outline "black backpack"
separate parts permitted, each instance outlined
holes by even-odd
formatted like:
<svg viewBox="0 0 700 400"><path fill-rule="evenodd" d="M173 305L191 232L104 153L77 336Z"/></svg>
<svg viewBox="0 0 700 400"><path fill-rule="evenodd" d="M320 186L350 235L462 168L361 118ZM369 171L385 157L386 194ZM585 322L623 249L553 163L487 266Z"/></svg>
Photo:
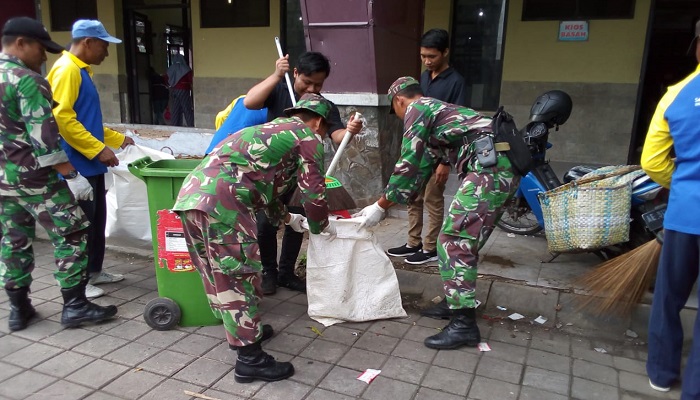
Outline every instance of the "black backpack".
<svg viewBox="0 0 700 400"><path fill-rule="evenodd" d="M513 168L514 172L523 177L534 168L534 160L530 151L523 137L516 127L513 117L509 114L500 106L492 120L492 129L495 136L496 142L507 142L511 149L505 152L510 161Z"/></svg>

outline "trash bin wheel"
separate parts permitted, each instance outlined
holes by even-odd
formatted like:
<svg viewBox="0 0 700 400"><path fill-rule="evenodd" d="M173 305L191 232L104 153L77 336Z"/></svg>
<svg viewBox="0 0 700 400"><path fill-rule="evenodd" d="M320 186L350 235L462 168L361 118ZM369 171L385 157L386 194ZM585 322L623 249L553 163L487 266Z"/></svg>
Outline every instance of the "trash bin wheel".
<svg viewBox="0 0 700 400"><path fill-rule="evenodd" d="M144 312L144 318L147 324L154 329L162 331L169 330L176 326L180 320L181 316L181 310L177 303L168 298L162 297L149 301L146 306Z"/></svg>

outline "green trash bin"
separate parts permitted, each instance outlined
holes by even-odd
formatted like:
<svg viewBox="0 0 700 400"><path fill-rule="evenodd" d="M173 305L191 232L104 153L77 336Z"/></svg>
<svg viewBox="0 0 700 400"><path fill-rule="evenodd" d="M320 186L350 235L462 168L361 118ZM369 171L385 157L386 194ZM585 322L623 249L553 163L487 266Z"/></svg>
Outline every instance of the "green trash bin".
<svg viewBox="0 0 700 400"><path fill-rule="evenodd" d="M131 173L146 183L147 192L158 292L160 297L152 300L146 305L144 312L144 318L149 325L158 330L168 330L178 324L182 326L208 326L222 324L222 320L213 315L199 274L196 270L181 272L174 272L169 268L164 268L159 259L159 245L157 231L158 211L172 208L174 204L185 177L199 164L201 160L191 159L182 159L153 161L150 157L144 157L129 164L128 168Z"/></svg>

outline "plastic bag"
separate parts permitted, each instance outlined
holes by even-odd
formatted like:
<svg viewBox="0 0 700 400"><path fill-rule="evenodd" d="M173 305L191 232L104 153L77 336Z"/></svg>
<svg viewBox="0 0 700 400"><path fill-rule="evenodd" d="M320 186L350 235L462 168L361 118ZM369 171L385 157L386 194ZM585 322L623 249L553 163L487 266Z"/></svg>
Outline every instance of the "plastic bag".
<svg viewBox="0 0 700 400"><path fill-rule="evenodd" d="M128 164L143 157L148 156L155 161L163 159L174 159L173 155L138 145L131 145L115 155L119 160L119 165L110 169L110 173L105 176L105 185L108 189L106 197L107 209L107 217L105 233L107 244L115 246L132 247L147 249L152 249L150 216L148 206L147 189L145 183L128 171Z"/></svg>
<svg viewBox="0 0 700 400"><path fill-rule="evenodd" d="M308 313L311 318L327 326L346 321L358 322L407 316L402 306L400 290L393 265L377 241L376 237L370 229L358 229L364 218L330 220L336 227L338 235L334 238L324 235L309 235L306 276L308 301Z"/></svg>

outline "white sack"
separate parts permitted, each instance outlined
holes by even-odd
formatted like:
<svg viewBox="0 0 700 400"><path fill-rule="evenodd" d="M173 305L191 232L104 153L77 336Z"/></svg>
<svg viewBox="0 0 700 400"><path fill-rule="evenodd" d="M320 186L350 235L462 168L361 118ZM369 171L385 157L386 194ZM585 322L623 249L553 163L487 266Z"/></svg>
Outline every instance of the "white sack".
<svg viewBox="0 0 700 400"><path fill-rule="evenodd" d="M334 240L324 235L309 235L306 272L308 303L308 313L311 318L326 326L346 321L356 322L408 316L402 307L400 291L393 264L379 245L376 237L370 229L358 229L363 218L331 220L337 229L338 235Z"/></svg>
<svg viewBox="0 0 700 400"><path fill-rule="evenodd" d="M174 159L173 155L137 145L131 145L115 155L119 160L119 165L110 169L110 173L105 176L105 185L108 189L106 197L107 209L106 234L106 243L113 246L132 247L147 249L152 249L150 216L148 207L147 188L145 183L128 171L128 164L148 155L154 161L165 159Z"/></svg>

